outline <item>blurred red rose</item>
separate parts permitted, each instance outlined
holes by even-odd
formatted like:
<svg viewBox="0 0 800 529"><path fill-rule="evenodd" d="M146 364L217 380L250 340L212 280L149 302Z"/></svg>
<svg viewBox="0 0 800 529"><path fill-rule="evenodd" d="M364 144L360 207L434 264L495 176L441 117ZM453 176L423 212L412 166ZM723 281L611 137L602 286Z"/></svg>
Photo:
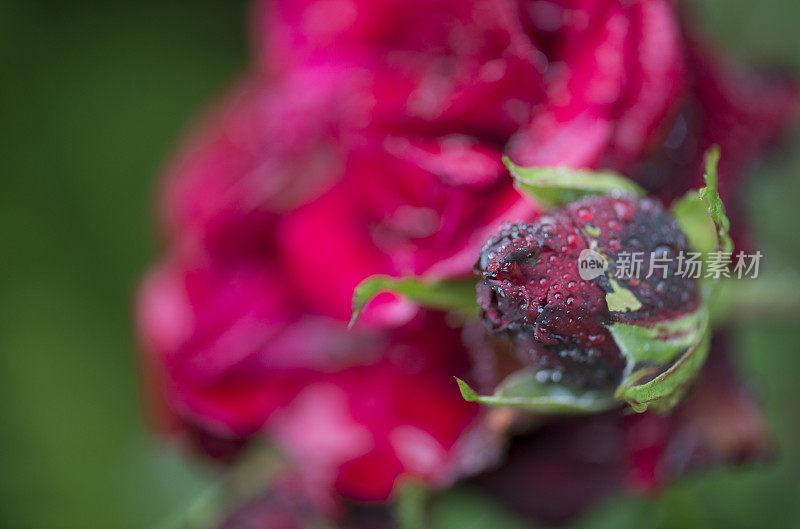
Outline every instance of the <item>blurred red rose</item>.
<svg viewBox="0 0 800 529"><path fill-rule="evenodd" d="M537 1L437 0L430 2L337 0L259 2L256 12L256 32L265 71L290 71L323 61L336 63L352 71L365 70L372 87L393 86L393 92L376 91L373 111L380 126L388 115L390 130L404 129L427 135L447 133L470 134L484 142L508 148L512 157L523 164L610 165L622 168L637 160L662 131L664 118L671 113L686 84L684 45L673 2L659 0L632 2L606 1Z"/></svg>
<svg viewBox="0 0 800 529"><path fill-rule="evenodd" d="M185 431L215 453L259 433L269 434L294 457L307 480L349 498L384 500L402 479L415 478L441 485L485 463L481 413L460 398L451 377L469 375L470 359L458 329L449 328L444 319L386 295L372 303L355 332L345 332L353 288L370 274L419 275L434 278L468 275L483 242L504 221L530 221L540 208L517 193L500 161L503 151L522 163L606 166L628 171L664 198L694 187L703 147L711 141L736 151L736 164L722 165L721 187L786 124L797 103L793 87L750 76L736 82L683 36L673 3L664 0L575 2L340 0L278 1L255 4L254 27L258 64L200 124L170 165L160 197L167 256L147 275L140 293L137 319L152 378L168 412ZM750 106L765 93L774 102Z"/></svg>
<svg viewBox="0 0 800 529"><path fill-rule="evenodd" d="M400 327L387 330L347 330L343 322L310 314L294 303L290 291L270 263L213 261L183 249L147 277L140 296L140 327L147 349L155 353L148 363L158 372L169 413L191 427L187 433L212 455L227 458L242 438L268 431L302 470L298 473L321 491L335 490L352 499L383 500L392 493L396 480L414 478L440 485L448 484L465 472L477 471L497 454L497 442L478 419L477 405L465 403L453 388L453 376L469 376L469 357L460 339L461 330L447 325L442 314L423 312Z"/></svg>

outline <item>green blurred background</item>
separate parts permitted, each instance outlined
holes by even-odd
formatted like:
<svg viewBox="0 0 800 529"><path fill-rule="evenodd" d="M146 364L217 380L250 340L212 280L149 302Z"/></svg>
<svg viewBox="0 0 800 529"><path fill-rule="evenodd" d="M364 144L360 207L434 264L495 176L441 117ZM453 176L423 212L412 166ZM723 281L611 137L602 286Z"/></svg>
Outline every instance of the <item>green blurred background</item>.
<svg viewBox="0 0 800 529"><path fill-rule="evenodd" d="M195 112L245 67L248 57L244 1L35 2L0 2L0 52L4 74L0 90L2 191L0 195L0 503L0 528L149 528L166 515L181 508L207 486L210 472L188 463L147 434L141 412L130 310L138 276L155 254L151 202L158 168ZM793 324L750 322L736 330L736 352L760 388L780 450L775 464L766 468L719 470L684 481L655 500L616 497L576 524L580 527L780 527L800 527L800 386L800 331ZM738 56L800 72L800 3L795 0L698 0L697 23ZM800 145L797 134L753 172L750 212L766 255L766 266L800 262L800 241L795 234L800 216ZM497 521L490 507L456 495L438 511L438 526L493 527Z"/></svg>

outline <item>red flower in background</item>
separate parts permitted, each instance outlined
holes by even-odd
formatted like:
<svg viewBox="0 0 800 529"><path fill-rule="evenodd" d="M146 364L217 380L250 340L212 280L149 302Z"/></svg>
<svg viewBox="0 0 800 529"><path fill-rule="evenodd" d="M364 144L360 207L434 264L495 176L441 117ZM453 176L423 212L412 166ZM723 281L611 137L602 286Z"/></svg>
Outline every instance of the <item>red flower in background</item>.
<svg viewBox="0 0 800 529"><path fill-rule="evenodd" d="M484 241L505 221L532 221L540 209L516 192L500 160L503 151L520 163L613 168L631 173L654 194L667 199L694 187L701 173L700 155L712 142L722 145L721 190L732 193L741 170L788 122L797 104L795 86L754 76L734 76L684 35L673 3L664 0L575 2L329 0L293 1L257 2L253 23L259 66L234 87L185 144L170 167L160 196L167 255L145 280L140 297L138 326L167 409L183 427L204 439L243 439L264 433L283 445L309 483L351 499L384 500L401 479L416 478L441 486L486 464L491 443L478 410L460 398L452 376L470 377L471 361L459 329L450 328L444 319L386 295L373 304L356 331L346 332L353 287L372 274L467 277Z"/></svg>
<svg viewBox="0 0 800 529"><path fill-rule="evenodd" d="M461 330L448 325L442 314L423 312L397 329L346 331L345 323L297 310L279 276L268 266L209 264L204 257L182 264L177 257L147 278L141 296L141 328L150 349L159 355L151 361L162 382L169 413L190 427L189 432L209 454L224 458L241 445L240 440L263 431L270 433L300 467L299 473L322 495L334 490L351 499L382 500L390 496L398 477L421 479L436 485L447 485L462 474L474 472L496 458L498 442L479 420L477 405L465 403L453 388L453 376L469 376L469 356L460 339Z"/></svg>

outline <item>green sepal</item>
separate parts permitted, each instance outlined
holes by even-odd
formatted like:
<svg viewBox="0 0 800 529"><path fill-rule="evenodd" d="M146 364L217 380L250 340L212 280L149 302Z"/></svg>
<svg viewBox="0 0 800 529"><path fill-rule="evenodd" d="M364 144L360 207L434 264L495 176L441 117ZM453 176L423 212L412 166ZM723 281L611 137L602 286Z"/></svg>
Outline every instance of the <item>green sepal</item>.
<svg viewBox="0 0 800 529"><path fill-rule="evenodd" d="M476 301L476 279L470 278L446 280L428 280L416 277L396 278L384 275L373 275L364 280L355 288L352 303L352 314L349 327L353 326L365 307L374 297L383 292L392 292L420 305L433 309L456 312L468 316L474 316L478 314L478 307Z"/></svg>
<svg viewBox="0 0 800 529"><path fill-rule="evenodd" d="M699 190L699 197L706 203L709 213L717 231L718 245L717 250L724 252L733 252L733 243L729 234L730 228L730 222L725 212L725 208L718 191L718 164L720 156L720 151L719 147L715 145L706 152L705 159L705 171L703 176L706 186Z"/></svg>
<svg viewBox="0 0 800 529"><path fill-rule="evenodd" d="M670 209L677 221L681 230L686 235L690 249L706 254L714 251L717 246L717 237L716 228L710 217L708 209L696 189L688 192L682 197L673 201Z"/></svg>
<svg viewBox="0 0 800 529"><path fill-rule="evenodd" d="M621 351L628 361L626 375L615 391L615 397L626 401L636 412L642 412L650 407L657 411L668 411L678 403L704 363L708 354L711 334L710 330L708 310L703 305L698 310L686 316L649 327L617 323L608 327Z"/></svg>
<svg viewBox="0 0 800 529"><path fill-rule="evenodd" d="M697 342L706 326L707 319L702 313L702 309L676 319L660 322L652 326L646 326L623 323L616 323L609 326L609 330L624 356L631 362L638 364L646 362L663 364L672 360Z"/></svg>
<svg viewBox="0 0 800 529"><path fill-rule="evenodd" d="M498 386L493 395L485 396L478 395L465 381L456 378L463 398L470 402L479 402L486 405L511 407L528 411L552 414L581 414L601 412L615 407L619 405L610 391L578 389L554 382L542 382L537 377L537 371L530 369L522 369L511 374Z"/></svg>
<svg viewBox="0 0 800 529"><path fill-rule="evenodd" d="M705 170L704 175L705 187L695 191L691 191L671 204L671 210L688 240L692 249L705 253L714 251L733 252L733 243L729 234L730 222L725 212L725 208L718 191L718 166L720 155L719 146L714 146L705 153Z"/></svg>
<svg viewBox="0 0 800 529"><path fill-rule="evenodd" d="M621 194L635 196L644 196L644 190L634 182L614 172L605 170L574 169L566 167L520 167L513 163L508 157L504 157L503 161L514 179L515 185L520 191L529 195L539 202L549 206L559 206L590 195L611 194Z"/></svg>

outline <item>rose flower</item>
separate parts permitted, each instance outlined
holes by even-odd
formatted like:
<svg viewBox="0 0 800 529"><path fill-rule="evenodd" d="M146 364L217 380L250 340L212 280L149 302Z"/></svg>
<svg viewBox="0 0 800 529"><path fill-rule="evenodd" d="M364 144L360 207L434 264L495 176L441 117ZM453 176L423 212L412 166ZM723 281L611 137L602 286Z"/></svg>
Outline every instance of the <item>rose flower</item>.
<svg viewBox="0 0 800 529"><path fill-rule="evenodd" d="M460 322L385 293L369 306L354 330L347 331L354 287L374 274L435 280L468 278L486 240L505 222L543 223L541 205L518 193L500 159L504 152L520 164L611 168L633 176L656 197L671 198L696 187L702 171L701 153L714 142L724 151L719 183L724 194L734 192L740 171L788 124L797 106L795 86L747 72L735 74L687 35L672 1L660 0L624 1L388 0L256 1L253 13L254 65L198 124L168 166L159 195L164 254L142 281L137 316L149 387L164 426L219 457L231 459L242 445L256 438L270 438L293 463L302 482L317 495L340 500L387 501L409 479L442 488L503 458L496 430L489 427L484 409L462 400L452 378L481 379L475 337ZM538 323L528 357L549 366L564 337L584 353L595 334L558 325L552 319ZM598 345L601 360L557 365L565 375L601 383L617 376L614 351ZM494 325L516 333L520 317L490 298L498 288L487 274L480 301ZM549 251L538 227L528 251ZM582 214L574 207L554 222L579 222ZM731 456L710 442L707 461ZM668 305L675 291L693 297L691 289L669 286L664 295ZM661 214L655 201L629 206ZM523 267L521 273L549 277L550 271ZM555 452L548 464L570 463ZM594 297L594 285L575 292ZM486 256L485 271L499 258ZM554 307L566 310L566 294Z"/></svg>

